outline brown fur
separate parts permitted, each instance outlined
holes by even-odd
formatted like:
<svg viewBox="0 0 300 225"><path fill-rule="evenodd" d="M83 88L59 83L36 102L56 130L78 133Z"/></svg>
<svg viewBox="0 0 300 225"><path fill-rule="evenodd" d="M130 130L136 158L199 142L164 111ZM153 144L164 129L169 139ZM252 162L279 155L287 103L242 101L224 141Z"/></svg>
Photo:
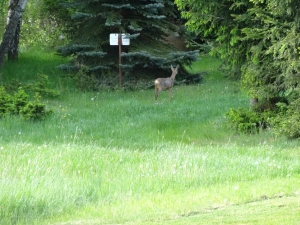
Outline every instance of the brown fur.
<svg viewBox="0 0 300 225"><path fill-rule="evenodd" d="M172 73L171 77L165 78L157 78L154 83L155 85L155 101L157 101L158 96L161 91L165 90L169 90L169 99L171 98L172 92L172 88L174 84L175 76L176 76L178 72L178 68L179 66L177 64L176 68L173 68L173 66L171 66Z"/></svg>

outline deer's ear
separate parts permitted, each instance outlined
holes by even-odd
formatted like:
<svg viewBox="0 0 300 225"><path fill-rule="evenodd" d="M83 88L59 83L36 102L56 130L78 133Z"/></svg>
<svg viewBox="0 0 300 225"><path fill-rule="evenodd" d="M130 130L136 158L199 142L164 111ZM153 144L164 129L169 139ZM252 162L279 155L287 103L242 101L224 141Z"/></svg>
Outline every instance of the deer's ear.
<svg viewBox="0 0 300 225"><path fill-rule="evenodd" d="M180 68L179 67L179 64L177 64L176 69Z"/></svg>
<svg viewBox="0 0 300 225"><path fill-rule="evenodd" d="M173 72L174 69L172 65L171 64L171 69Z"/></svg>

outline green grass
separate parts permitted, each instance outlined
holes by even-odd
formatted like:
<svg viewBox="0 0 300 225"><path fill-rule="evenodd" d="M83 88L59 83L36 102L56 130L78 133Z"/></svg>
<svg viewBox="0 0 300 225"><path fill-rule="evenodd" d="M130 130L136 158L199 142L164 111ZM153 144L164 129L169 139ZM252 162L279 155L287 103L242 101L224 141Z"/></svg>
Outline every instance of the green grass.
<svg viewBox="0 0 300 225"><path fill-rule="evenodd" d="M239 90L237 85L223 78L221 73L217 70L220 62L206 55L193 65L193 72L208 71L202 84L191 86L175 86L173 92L175 97L169 102L167 91L160 94L158 105L154 104L154 90L127 92L122 91L78 92L66 83L63 73L55 68L62 60L53 54L30 51L22 54L18 63L7 63L1 71L5 82L20 78L22 83L32 79L39 73L49 75L53 86L63 94L57 99L43 99L48 107L54 109L54 114L45 121L33 123L16 117L2 118L0 124L0 224L131 224L298 224L300 220L299 210L300 204L300 158L298 141L288 141L267 131L256 135L238 135L224 125L226 121L225 113L232 107L248 107L248 99Z"/></svg>

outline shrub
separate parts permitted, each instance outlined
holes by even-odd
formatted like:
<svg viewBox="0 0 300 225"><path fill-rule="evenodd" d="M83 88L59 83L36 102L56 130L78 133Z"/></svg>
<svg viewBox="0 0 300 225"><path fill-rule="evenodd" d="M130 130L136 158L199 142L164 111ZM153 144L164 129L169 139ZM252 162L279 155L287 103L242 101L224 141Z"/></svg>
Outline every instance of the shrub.
<svg viewBox="0 0 300 225"><path fill-rule="evenodd" d="M89 73L88 68L83 66L73 77L76 83L77 88L82 91L95 91L99 90L100 86L100 84L98 80L95 75Z"/></svg>
<svg viewBox="0 0 300 225"><path fill-rule="evenodd" d="M259 117L257 113L250 111L248 111L242 108L236 109L231 108L230 111L225 115L229 118L229 122L232 127L238 132L244 133L252 133L253 131L257 131L258 124L256 123L259 121Z"/></svg>
<svg viewBox="0 0 300 225"><path fill-rule="evenodd" d="M8 94L3 86L0 86L0 117L1 117L9 113L10 113L12 106L12 97Z"/></svg>
<svg viewBox="0 0 300 225"><path fill-rule="evenodd" d="M27 95L21 86L18 90L18 92L15 92L15 93L12 98L12 112L18 114L19 114L22 108L27 104L28 100L28 93Z"/></svg>
<svg viewBox="0 0 300 225"><path fill-rule="evenodd" d="M40 97L39 93L36 93L34 102L29 102L28 99L28 94L20 87L17 92L16 92L12 95L8 94L3 86L0 86L0 117L11 114L17 114L21 115L24 119L29 120L42 120L44 119L54 111L50 110L46 110L46 105L40 102Z"/></svg>
<svg viewBox="0 0 300 225"><path fill-rule="evenodd" d="M37 81L29 84L26 87L26 89L33 92L34 93L39 93L39 95L47 97L55 97L59 96L59 92L56 91L48 88L49 82L48 76L44 74L39 74L37 77Z"/></svg>
<svg viewBox="0 0 300 225"><path fill-rule="evenodd" d="M280 112L273 120L275 131L276 133L284 135L290 139L293 139L300 138L300 98L293 102L289 105L282 103L278 105L281 109Z"/></svg>
<svg viewBox="0 0 300 225"><path fill-rule="evenodd" d="M35 96L35 101L31 102L28 102L20 111L21 114L24 119L29 120L35 121L38 120L43 120L53 112L52 110L46 110L46 105L40 102L40 96L37 92Z"/></svg>
<svg viewBox="0 0 300 225"><path fill-rule="evenodd" d="M261 129L265 129L271 126L271 118L275 117L275 113L271 111L265 111L261 113L254 111L247 110L243 108L235 109L231 108L229 112L225 115L228 117L230 126L234 128L237 132L242 133L255 133L259 131Z"/></svg>

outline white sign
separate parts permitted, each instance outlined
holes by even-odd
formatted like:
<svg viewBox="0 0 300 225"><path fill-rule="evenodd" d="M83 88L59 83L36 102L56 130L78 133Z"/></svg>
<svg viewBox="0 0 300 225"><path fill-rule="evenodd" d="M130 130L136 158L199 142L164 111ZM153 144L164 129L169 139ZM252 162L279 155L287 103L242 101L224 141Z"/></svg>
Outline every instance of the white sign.
<svg viewBox="0 0 300 225"><path fill-rule="evenodd" d="M110 45L118 45L118 38L119 34L110 34ZM129 45L130 43L130 39L125 37L128 35L126 34L121 34L122 38L122 45Z"/></svg>

